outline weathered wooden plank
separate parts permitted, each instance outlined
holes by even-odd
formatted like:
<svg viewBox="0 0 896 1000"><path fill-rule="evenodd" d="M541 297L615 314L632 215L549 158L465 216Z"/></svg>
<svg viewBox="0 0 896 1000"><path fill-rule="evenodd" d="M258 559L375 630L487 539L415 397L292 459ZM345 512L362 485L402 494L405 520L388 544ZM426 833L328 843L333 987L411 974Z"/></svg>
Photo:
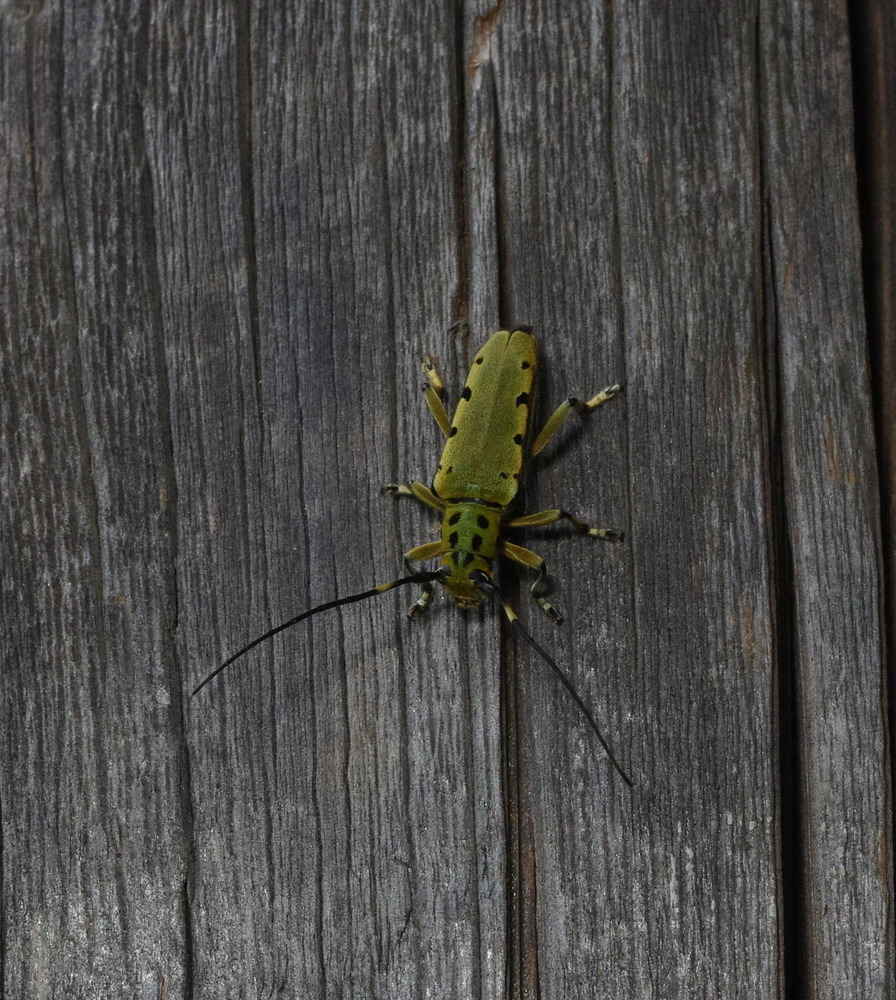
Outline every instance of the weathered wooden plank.
<svg viewBox="0 0 896 1000"><path fill-rule="evenodd" d="M831 3L779 4L761 9L763 197L772 296L767 304L778 378L778 414L791 593L792 667L798 738L794 792L801 829L789 859L801 870L803 959L798 972L807 998L893 997L892 823L887 746L878 487L870 404L856 198L848 30L845 6Z"/></svg>
<svg viewBox="0 0 896 1000"><path fill-rule="evenodd" d="M144 77L145 36L139 9L127 4L48 4L32 10L4 9L0 109L4 148L0 216L2 231L2 496L4 664L0 679L3 977L6 997L181 997L188 979L185 916L185 859L180 688L172 641L177 612L174 579L173 490L165 363L161 351L156 273L145 179L139 94Z"/></svg>
<svg viewBox="0 0 896 1000"><path fill-rule="evenodd" d="M462 379L463 351L448 332L462 279L457 240L454 24L441 4L368 8L348 3L281 8L258 3L221 43L236 49L217 89L198 79L176 90L190 95L184 129L173 105L155 137L155 174L173 179L158 190L157 209L170 298L171 363L182 408L175 430L181 515L181 565L183 658L198 673L245 638L308 605L391 578L401 570L400 553L425 538L431 518L379 496L379 487L397 477L429 477L438 455L438 433L420 399L420 357L440 353L444 372ZM403 621L408 592L344 610L281 637L246 660L193 706L191 731L197 872L192 912L197 996L221 996L237 981L260 993L274 989L321 997L500 995L503 990L503 846L499 769L496 637L488 620L467 634L456 613L441 603L419 628ZM209 215L238 230L223 242L240 265L239 283L210 312L198 271L213 280L219 232L196 221ZM156 26L158 43L204 30L198 10L184 25L174 10ZM181 65L175 60L153 82L161 101ZM204 177L200 205L182 198L195 175ZM216 140L221 118L234 133Z"/></svg>
<svg viewBox="0 0 896 1000"><path fill-rule="evenodd" d="M569 371L601 368L600 357L586 358L575 346L581 342L578 314L570 327L552 320L550 298L564 283L561 279L547 292L543 283L551 268L541 269L544 259L527 271L518 262L563 250L551 234L545 234L544 220L523 179L539 173L544 151L555 156L555 131L542 120L526 119L548 79L536 33L519 21L524 12L499 7L482 13L467 43L471 97L468 112L478 136L490 129L490 142L470 145L470 176L493 177L495 205L487 224L498 230L495 248L502 325L531 324L540 343L542 416L572 389L585 393L599 386L566 382L558 389L553 373L566 363ZM549 885L544 879L550 863L541 864L552 849L531 813L542 790L531 774L532 730L537 744L548 731L574 739L599 780L606 775L600 753L595 753L591 735L582 731L577 714L553 679L545 678L546 665L521 654L508 637L506 648L508 818L510 865L508 874L513 921L509 946L511 996L535 996L539 978L546 994L564 994L569 983L559 983L549 973L554 961L572 971L579 967L578 940L568 948L535 927L536 909ZM595 512L569 484L576 476L567 463L572 457L568 454L553 466L550 459L534 462L524 505L532 509L557 502L576 510L576 492L584 514ZM579 659L564 636L547 625L538 612L528 615L528 582L514 589L512 569L503 576L535 633L568 667ZM568 613L571 594L579 585L575 569L558 551L558 543L532 533L532 544L547 560L557 581L557 603ZM546 780L560 795L551 801L559 823L564 823L571 803L561 801L569 772L548 766ZM528 672L540 686L535 710L520 709L520 689L528 691ZM519 60L504 61L507 49L518 46ZM618 555L605 548L600 554L620 567ZM487 266L485 253L473 258L474 269ZM611 434L615 418L597 421ZM604 384L616 377L605 363ZM602 602L598 614L614 616ZM582 675L573 670L577 685L582 686ZM605 508L612 511L612 495Z"/></svg>
<svg viewBox="0 0 896 1000"><path fill-rule="evenodd" d="M499 34L499 105L507 168L508 240L515 313L544 328L550 357L547 396L588 393L617 378L627 382L627 397L595 414L574 444L540 476L531 507L560 503L593 519L629 529L623 546L594 549L570 539L556 545L550 557L569 625L552 643L587 694L637 778L629 794L595 753L553 681L533 662L523 674L534 814L540 986L550 996L592 997L596 988L614 995L672 997L775 996L779 987L771 631L759 288L754 22L749 8L647 3L578 11L557 3L507 9Z"/></svg>
<svg viewBox="0 0 896 1000"><path fill-rule="evenodd" d="M155 239L160 271L161 314L171 386L171 420L177 491L177 574L179 609L177 644L185 694L221 653L232 623L267 622L270 613L262 517L268 487L259 470L263 433L258 397L257 332L252 295L251 189L246 164L245 29L231 5L153 5L148 28L149 66L146 84L147 171L152 180ZM252 997L272 993L291 963L274 940L275 848L270 843L279 811L277 745L270 729L271 691L257 658L252 672L236 677L235 709L225 701L227 686L208 692L200 702L187 702L190 756L191 856L188 922L191 938L191 997L226 992L207 988L207 969L212 963L218 979ZM211 922L218 930L212 941L204 930ZM262 662L266 668L273 655L266 649Z"/></svg>

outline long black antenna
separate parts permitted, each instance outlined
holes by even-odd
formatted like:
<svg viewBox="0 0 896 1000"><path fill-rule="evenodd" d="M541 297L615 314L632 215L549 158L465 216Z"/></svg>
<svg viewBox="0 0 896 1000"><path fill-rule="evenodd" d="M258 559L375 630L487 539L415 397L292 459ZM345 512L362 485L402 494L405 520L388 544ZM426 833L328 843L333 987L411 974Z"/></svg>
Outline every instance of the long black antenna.
<svg viewBox="0 0 896 1000"><path fill-rule="evenodd" d="M589 722L609 760L627 785L633 788L633 782L620 765L601 732L592 714L576 691L568 677L555 661L536 641L523 626L515 612L492 579L482 570L475 574L475 581L478 586L492 591L500 601L507 617L516 633L541 656L557 676Z"/></svg>
<svg viewBox="0 0 896 1000"><path fill-rule="evenodd" d="M443 575L442 571L413 574L347 597L332 600L310 609L279 625L253 640L230 657L207 676L192 690L191 697L196 695L209 683L235 661L249 651L268 639L298 623L320 612L370 598L394 588L410 584L431 582Z"/></svg>

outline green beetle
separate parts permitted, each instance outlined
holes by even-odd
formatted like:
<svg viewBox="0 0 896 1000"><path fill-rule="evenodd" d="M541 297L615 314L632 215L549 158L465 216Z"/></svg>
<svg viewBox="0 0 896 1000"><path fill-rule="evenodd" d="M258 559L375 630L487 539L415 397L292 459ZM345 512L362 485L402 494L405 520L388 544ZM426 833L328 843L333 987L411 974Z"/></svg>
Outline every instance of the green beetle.
<svg viewBox="0 0 896 1000"><path fill-rule="evenodd" d="M543 611L555 624L563 620L545 597L547 576L544 561L539 555L502 537L506 529L539 527L565 519L582 535L612 541L622 540L622 533L613 529L591 527L565 510L556 507L517 517L510 513L528 457L539 454L573 411L585 416L620 392L620 385L610 385L586 402L571 397L558 406L528 449L537 365L536 338L526 329L495 332L476 354L452 421L443 404L444 387L431 357L423 361L425 401L447 440L430 487L418 482L388 485L383 491L392 496L411 496L439 512L441 522L440 539L413 548L403 557L410 574L360 593L321 604L273 628L237 651L195 687L194 695L234 661L265 640L319 612L366 599L403 585L422 584L422 594L408 612L413 617L424 611L438 582L462 609L477 608L488 593L497 595L513 628L551 667L587 718L609 759L628 785L632 783L611 752L592 715L556 662L526 631L494 581L493 560L502 555L537 572L530 592ZM439 558L437 571L415 572L412 563Z"/></svg>
<svg viewBox="0 0 896 1000"><path fill-rule="evenodd" d="M478 574L492 575L492 562L499 554L538 571L531 592L543 611L558 624L562 619L544 597L546 573L544 560L538 555L501 537L506 528L531 528L566 519L583 535L615 541L622 539L621 531L591 527L560 508L508 519L508 512L516 497L524 467L537 368L537 352L534 336L524 329L495 332L476 355L452 421L448 419L442 400L443 385L430 358L423 365L427 378L425 400L447 440L430 489L419 482L385 487L390 496L411 495L441 513L441 540L414 548L404 556L407 563L439 557L448 571L438 580L462 609L478 606L484 597ZM586 415L620 392L620 385L609 386L586 403L570 397L556 409L528 452L535 456L546 446L573 410ZM430 583L410 614L425 610L432 588Z"/></svg>

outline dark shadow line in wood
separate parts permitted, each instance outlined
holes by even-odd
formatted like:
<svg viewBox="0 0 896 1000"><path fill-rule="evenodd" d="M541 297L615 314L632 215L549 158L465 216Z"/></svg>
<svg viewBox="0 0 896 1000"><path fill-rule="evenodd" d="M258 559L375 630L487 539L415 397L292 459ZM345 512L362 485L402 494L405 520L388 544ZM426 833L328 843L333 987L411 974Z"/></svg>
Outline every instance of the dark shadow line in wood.
<svg viewBox="0 0 896 1000"><path fill-rule="evenodd" d="M769 503L775 671L776 696L779 847L780 951L784 1000L801 1000L806 994L807 950L804 828L805 822L802 785L801 730L798 669L794 631L797 617L792 548L787 500L782 420L783 406L775 294L776 282L770 215L764 184L761 113L760 109L759 187L761 192L763 289L760 322L768 368L766 381L767 429L769 456Z"/></svg>
<svg viewBox="0 0 896 1000"><path fill-rule="evenodd" d="M505 877L506 931L507 935L505 984L508 998L516 1000L521 996L520 985L522 977L521 902L522 866L520 852L520 796L519 791L520 771L518 727L518 676L512 650L513 637L499 619L501 660L500 671L500 707L502 762L502 777L505 823Z"/></svg>
<svg viewBox="0 0 896 1000"><path fill-rule="evenodd" d="M499 704L500 744L502 751L501 771L502 779L502 798L505 840L505 900L506 916L505 925L507 937L505 956L505 979L506 997L511 997L510 984L516 981L516 950L511 929L516 926L514 910L514 886L517 880L515 869L517 826L515 814L516 798L512 791L516 771L515 760L510 747L515 744L515 728L511 718L513 691L508 672L503 669L503 664L506 659L505 648L509 638L506 630L501 627L500 650L502 666L499 676L500 681Z"/></svg>
<svg viewBox="0 0 896 1000"><path fill-rule="evenodd" d="M806 990L806 902L804 832L805 817L802 791L801 722L799 710L798 671L795 652L794 629L796 618L792 550L789 533L788 515L783 483L779 441L773 444L772 499L772 545L774 554L775 648L777 683L778 755L782 930L781 944L783 965L784 997L788 1000L801 1000Z"/></svg>
<svg viewBox="0 0 896 1000"><path fill-rule="evenodd" d="M465 732L466 768L464 783L467 790L466 809L470 819L470 832L472 843L472 873L475 880L477 901L482 900L479 859L483 846L480 842L478 826L476 820L476 791L477 783L474 765L475 753L473 694L470 681L472 667L470 653L469 634L470 628L468 620L464 618L461 625L460 675L463 680L463 711L466 722ZM482 930L482 917L481 904L477 903L471 914L474 953L480 957L471 967L471 996L482 999L484 940Z"/></svg>
<svg viewBox="0 0 896 1000"><path fill-rule="evenodd" d="M505 883L507 947L505 989L510 1000L538 996L537 970L537 936L534 886L525 881L534 873L534 838L531 834L531 809L524 785L526 774L522 748L519 662L512 632L504 616L496 612L493 620L500 631L500 699L502 766L504 799L506 859ZM494 67L490 60L478 68L479 73L488 74L482 86L487 87L491 106L492 144L492 162L498 322L501 328L511 329L515 326L507 201L506 166L501 133L501 110ZM518 604L520 590L518 576L499 567L500 578L512 603Z"/></svg>
<svg viewBox="0 0 896 1000"><path fill-rule="evenodd" d="M888 736L891 780L895 780L892 762L896 736L896 514L896 72L891 55L896 45L896 9L889 0L850 0L847 4L851 51L856 178L862 253L862 277L881 516L883 633ZM896 787L890 787L891 828L896 828Z"/></svg>
<svg viewBox="0 0 896 1000"><path fill-rule="evenodd" d="M530 796L525 785L528 776L521 727L521 699L518 650L509 624L498 611L497 602L493 602L496 624L500 631L500 658L502 737L506 827L507 968L506 991L511 1000L525 997L537 1000L539 994L537 954L538 950L535 872L535 841ZM517 323L514 305L504 146L501 134L501 106L493 63L481 66L480 71L488 74L487 82L492 108L492 153L498 320L503 329L514 329ZM514 573L506 573L508 598L515 607L520 598L519 577Z"/></svg>

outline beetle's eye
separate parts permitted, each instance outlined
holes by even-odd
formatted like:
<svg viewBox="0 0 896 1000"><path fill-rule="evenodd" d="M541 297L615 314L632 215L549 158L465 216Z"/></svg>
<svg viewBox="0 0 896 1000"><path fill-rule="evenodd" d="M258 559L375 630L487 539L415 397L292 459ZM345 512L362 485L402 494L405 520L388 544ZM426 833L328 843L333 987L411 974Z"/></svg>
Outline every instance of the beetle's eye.
<svg viewBox="0 0 896 1000"><path fill-rule="evenodd" d="M486 586L491 582L487 574L482 570L475 570L470 574L470 578L473 583L480 587Z"/></svg>

